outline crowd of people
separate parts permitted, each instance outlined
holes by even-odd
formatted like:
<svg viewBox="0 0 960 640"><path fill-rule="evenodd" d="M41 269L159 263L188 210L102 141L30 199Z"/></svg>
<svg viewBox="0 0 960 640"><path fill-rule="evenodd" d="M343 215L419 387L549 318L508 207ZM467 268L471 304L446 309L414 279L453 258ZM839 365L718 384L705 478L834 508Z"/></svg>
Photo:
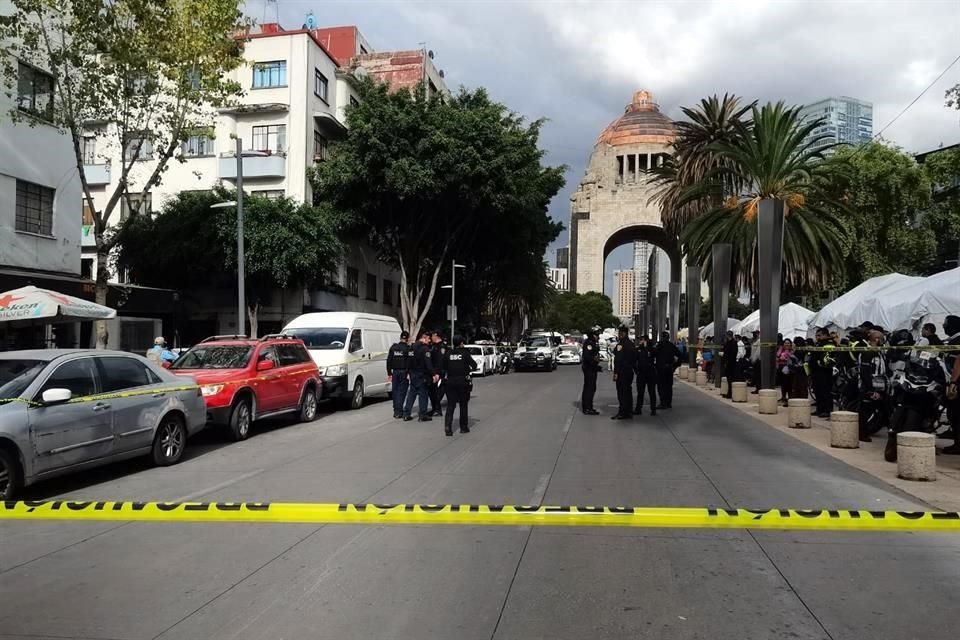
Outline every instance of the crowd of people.
<svg viewBox="0 0 960 640"><path fill-rule="evenodd" d="M812 398L815 416L828 419L834 409L858 412L860 420L860 440L866 441L886 426L889 434L885 457L895 461L895 435L904 430L937 431L941 424L950 424L954 444L943 449L945 454L960 454L960 401L957 390L960 377L960 316L948 315L941 326L945 336L941 338L935 325L925 323L917 340L909 330L889 331L868 321L843 336L819 327L813 339L777 337L774 362L781 403L785 405L793 398ZM730 382L745 381L758 393L761 382L761 345L759 332L754 332L752 338L728 332L719 350L719 363L710 348L714 342L712 335L698 345L697 366L706 371L710 381L720 374Z"/></svg>

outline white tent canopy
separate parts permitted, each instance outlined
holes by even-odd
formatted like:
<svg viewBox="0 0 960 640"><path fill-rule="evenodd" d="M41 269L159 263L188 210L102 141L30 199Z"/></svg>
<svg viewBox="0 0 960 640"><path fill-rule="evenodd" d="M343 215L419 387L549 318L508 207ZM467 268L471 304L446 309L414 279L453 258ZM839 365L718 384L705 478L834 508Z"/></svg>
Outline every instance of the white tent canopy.
<svg viewBox="0 0 960 640"><path fill-rule="evenodd" d="M49 322L115 318L116 310L75 297L32 286L28 286L0 293L0 322L35 321Z"/></svg>
<svg viewBox="0 0 960 640"><path fill-rule="evenodd" d="M863 301L861 308L862 318L888 330L903 329L917 330L922 323L929 322L939 325L948 314L960 315L960 267L925 278L912 278L897 285L876 293Z"/></svg>
<svg viewBox="0 0 960 640"><path fill-rule="evenodd" d="M714 332L714 323L712 322L699 330L699 337L702 339L711 336L717 336ZM729 317L727 320L727 330L733 330L731 329L741 321L738 318Z"/></svg>
<svg viewBox="0 0 960 640"><path fill-rule="evenodd" d="M833 331L849 331L867 321L889 328L895 328L870 315L875 312L868 308L867 301L873 299L888 299L893 302L892 291L903 288L913 288L925 278L909 276L897 273L892 273L869 279L825 306L810 319L807 335L812 336L816 328L821 327Z"/></svg>
<svg viewBox="0 0 960 640"><path fill-rule="evenodd" d="M778 325L778 332L785 338L793 339L806 333L809 319L814 316L813 312L800 305L791 302L783 305L779 308ZM758 309L752 313L730 330L736 334L749 336L754 331L759 330L760 320L760 314Z"/></svg>

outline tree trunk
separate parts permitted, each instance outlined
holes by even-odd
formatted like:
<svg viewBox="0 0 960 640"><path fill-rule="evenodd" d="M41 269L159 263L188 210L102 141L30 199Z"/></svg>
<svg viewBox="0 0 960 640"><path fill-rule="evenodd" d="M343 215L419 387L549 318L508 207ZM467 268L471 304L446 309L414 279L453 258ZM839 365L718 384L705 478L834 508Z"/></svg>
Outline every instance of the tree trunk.
<svg viewBox="0 0 960 640"><path fill-rule="evenodd" d="M95 278L95 303L106 306L109 286L109 249L101 245L97 249L97 270ZM95 320L94 347L100 349L106 349L108 344L109 337L106 320Z"/></svg>
<svg viewBox="0 0 960 640"><path fill-rule="evenodd" d="M250 338L257 339L258 337L258 313L260 306L259 302L252 305L249 305L247 309L248 319L248 334Z"/></svg>

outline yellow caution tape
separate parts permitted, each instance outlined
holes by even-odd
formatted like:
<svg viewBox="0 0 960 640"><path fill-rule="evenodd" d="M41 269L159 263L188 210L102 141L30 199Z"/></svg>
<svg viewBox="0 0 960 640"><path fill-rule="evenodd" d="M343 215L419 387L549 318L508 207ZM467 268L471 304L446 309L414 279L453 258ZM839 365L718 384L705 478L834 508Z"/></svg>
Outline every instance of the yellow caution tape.
<svg viewBox="0 0 960 640"><path fill-rule="evenodd" d="M152 395L171 392L196 390L200 388L199 384L170 387L142 389L132 391L116 392L111 392L86 396L80 396L70 399L62 404L68 404L83 403L87 402L136 397L144 395ZM18 402L33 406L46 406L45 403L18 397L19 398L0 398L0 404L11 402Z"/></svg>
<svg viewBox="0 0 960 640"><path fill-rule="evenodd" d="M375 525L544 526L557 526L661 528L693 528L808 530L906 531L935 531L960 533L960 512L768 509L668 508L591 506L544 506L445 504L379 504L365 503L311 504L251 502L133 502L51 500L0 503L0 520L142 521L151 522L359 524Z"/></svg>

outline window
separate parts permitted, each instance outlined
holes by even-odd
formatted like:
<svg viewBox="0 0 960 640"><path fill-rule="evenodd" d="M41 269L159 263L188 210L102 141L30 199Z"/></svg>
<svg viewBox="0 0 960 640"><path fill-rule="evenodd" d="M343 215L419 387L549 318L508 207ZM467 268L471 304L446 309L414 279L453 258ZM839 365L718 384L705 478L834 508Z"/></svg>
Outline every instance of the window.
<svg viewBox="0 0 960 640"><path fill-rule="evenodd" d="M16 184L16 203L15 230L44 235L52 235L53 205L55 190L50 188L17 179Z"/></svg>
<svg viewBox="0 0 960 640"><path fill-rule="evenodd" d="M256 63L253 68L253 82L252 87L255 89L260 88L281 87L286 86L287 82L286 73L286 61L271 61L273 62Z"/></svg>
<svg viewBox="0 0 960 640"><path fill-rule="evenodd" d="M92 258L82 258L81 261L81 278L86 279L92 279L93 275L93 262L94 262Z"/></svg>
<svg viewBox="0 0 960 640"><path fill-rule="evenodd" d="M212 138L204 134L190 136L181 146L182 154L186 157L197 157L210 156L214 154L214 142Z"/></svg>
<svg viewBox="0 0 960 640"><path fill-rule="evenodd" d="M252 191L251 193L257 196L272 200L276 200L285 197L285 191L281 189L282 190L260 190Z"/></svg>
<svg viewBox="0 0 960 640"><path fill-rule="evenodd" d="M350 106L357 106L360 104L358 100L353 96L349 96L349 102Z"/></svg>
<svg viewBox="0 0 960 640"><path fill-rule="evenodd" d="M272 153L279 153L285 151L285 143L286 125L261 125L252 127L253 133L253 149L259 151L269 151Z"/></svg>
<svg viewBox="0 0 960 640"><path fill-rule="evenodd" d="M67 362L59 366L56 370L44 384L39 394L41 398L43 392L49 389L69 389L73 397L82 397L97 394L98 378L96 367L93 358L82 358Z"/></svg>
<svg viewBox="0 0 960 640"><path fill-rule="evenodd" d="M95 225L93 211L91 210L88 202L84 201L83 206L82 221L82 225L89 226Z"/></svg>
<svg viewBox="0 0 960 640"><path fill-rule="evenodd" d="M314 89L315 95L328 104L328 79L317 69L315 69L315 84Z"/></svg>
<svg viewBox="0 0 960 640"><path fill-rule="evenodd" d="M314 157L315 161L324 161L328 159L328 141L321 133L315 130L314 133Z"/></svg>
<svg viewBox="0 0 960 640"><path fill-rule="evenodd" d="M128 357L99 357L103 382L103 392L106 393L154 384L155 376L152 376L147 367L140 362Z"/></svg>
<svg viewBox="0 0 960 640"><path fill-rule="evenodd" d="M295 344L276 345L279 353L281 367L292 366L309 362L311 358L305 349Z"/></svg>
<svg viewBox="0 0 960 640"><path fill-rule="evenodd" d="M351 267L347 267L346 272L346 288L348 295L359 296L359 274L358 269Z"/></svg>
<svg viewBox="0 0 960 640"><path fill-rule="evenodd" d="M349 346L349 351L353 352L361 350L363 347L361 331L360 329L354 329L351 334Z"/></svg>
<svg viewBox="0 0 960 640"><path fill-rule="evenodd" d="M375 274L367 273L366 278L366 300L377 301L377 278Z"/></svg>
<svg viewBox="0 0 960 640"><path fill-rule="evenodd" d="M47 120L53 120L53 103L54 81L53 76L20 61L18 68L18 109L32 114Z"/></svg>
<svg viewBox="0 0 960 640"><path fill-rule="evenodd" d="M128 198L124 197L121 198L121 222L125 221L130 217L131 213L136 214L146 214L152 211L152 193L140 194L129 194L130 205L128 205ZM129 208L132 204L133 209Z"/></svg>
<svg viewBox="0 0 960 640"><path fill-rule="evenodd" d="M141 135L142 136L131 137L127 143L124 154L124 161L129 162L135 160L144 161L153 159L153 144L151 139L147 136Z"/></svg>
<svg viewBox="0 0 960 640"><path fill-rule="evenodd" d="M81 146L81 152L84 165L91 165L96 164L96 136L85 136L82 141Z"/></svg>
<svg viewBox="0 0 960 640"><path fill-rule="evenodd" d="M276 366L280 366L279 358L275 347L271 346L268 346L263 348L260 352L258 357L258 361L270 360L274 362Z"/></svg>
<svg viewBox="0 0 960 640"><path fill-rule="evenodd" d="M385 305L392 306L393 304L393 291L394 285L392 281L388 279L383 279L383 302Z"/></svg>

